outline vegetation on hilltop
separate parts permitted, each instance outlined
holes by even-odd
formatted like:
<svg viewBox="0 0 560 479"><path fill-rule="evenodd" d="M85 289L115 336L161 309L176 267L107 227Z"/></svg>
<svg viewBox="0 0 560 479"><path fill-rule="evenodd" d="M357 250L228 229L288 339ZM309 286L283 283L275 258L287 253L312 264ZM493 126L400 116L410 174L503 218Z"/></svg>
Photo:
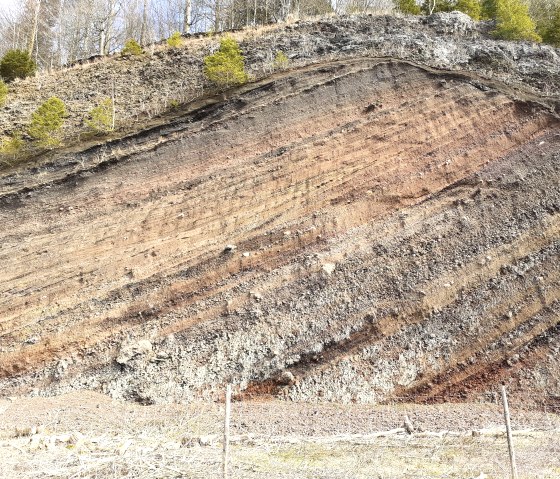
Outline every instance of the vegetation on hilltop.
<svg viewBox="0 0 560 479"><path fill-rule="evenodd" d="M404 14L419 15L423 12L420 7L415 0L395 0L395 6L396 10Z"/></svg>
<svg viewBox="0 0 560 479"><path fill-rule="evenodd" d="M220 42L220 46L217 52L204 58L204 73L209 80L220 87L228 87L245 83L248 78L245 71L244 60L239 45L236 40L229 36L225 36Z"/></svg>
<svg viewBox="0 0 560 479"><path fill-rule="evenodd" d="M125 42L125 43L124 47L121 52L121 55L125 55L134 56L141 55L144 53L142 48L139 43L135 40L134 39L130 39Z"/></svg>
<svg viewBox="0 0 560 479"><path fill-rule="evenodd" d="M140 8L137 0L75 0L61 4L60 0L25 0L19 10L0 15L0 54L13 49L27 53L43 69L56 68L83 58L122 51L127 41L133 40L141 47L167 38L170 47L177 48L181 46L181 34L207 31L220 32L296 20L315 15L333 15L368 13L379 14L390 14L394 11L406 14L429 14L456 10L466 13L474 19L498 19L497 0L385 0L372 7L371 2L360 0L333 2L326 0L301 0L297 2L271 2L267 0L225 0L210 6L203 0L177 0L173 2L144 2ZM560 0L522 0L544 41L555 44L558 30L551 29L555 15L560 7ZM505 36L510 36L511 29L507 28L503 30ZM511 1L505 8L517 8ZM535 39L535 35L529 34L529 40Z"/></svg>
<svg viewBox="0 0 560 479"><path fill-rule="evenodd" d="M481 19L482 7L480 0L458 0L456 6L456 10L460 11L469 15L472 19L477 21Z"/></svg>
<svg viewBox="0 0 560 479"><path fill-rule="evenodd" d="M36 70L36 64L30 56L28 52L15 49L7 51L0 61L0 75L5 81L10 82L18 78L25 78L34 74Z"/></svg>
<svg viewBox="0 0 560 479"><path fill-rule="evenodd" d="M560 47L560 6L559 4L554 13L548 22L543 22L540 28L542 35L544 41L556 47Z"/></svg>
<svg viewBox="0 0 560 479"><path fill-rule="evenodd" d="M418 14L422 13L429 15L433 13L442 12L460 11L468 15L474 20L486 19L496 21L496 27L493 32L494 38L507 40L540 42L544 39L537 33L537 23L529 14L529 5L522 0L423 0L420 6L413 0L394 0L396 9L404 14ZM554 36L544 35L545 41L555 45ZM548 16L552 15L554 8L549 6L544 8L548 11ZM557 32L555 28L549 29L545 32ZM560 0L550 0L558 2L557 8L560 8Z"/></svg>
<svg viewBox="0 0 560 479"><path fill-rule="evenodd" d="M172 48L180 48L183 44L183 40L180 32L176 31L167 39L167 45Z"/></svg>
<svg viewBox="0 0 560 479"><path fill-rule="evenodd" d="M528 11L528 6L520 0L497 0L496 17L496 28L493 33L496 38L508 40L526 40L539 42L543 39L537 34L535 22L530 17Z"/></svg>

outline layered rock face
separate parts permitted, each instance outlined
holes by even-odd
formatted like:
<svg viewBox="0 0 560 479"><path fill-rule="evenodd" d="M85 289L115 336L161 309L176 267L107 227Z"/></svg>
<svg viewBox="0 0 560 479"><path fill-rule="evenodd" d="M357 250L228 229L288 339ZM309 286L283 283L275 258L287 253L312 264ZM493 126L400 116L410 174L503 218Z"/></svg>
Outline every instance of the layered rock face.
<svg viewBox="0 0 560 479"><path fill-rule="evenodd" d="M227 99L185 113L173 122L76 155L70 169L67 156L40 169L23 171L4 183L0 214L2 233L0 386L4 392L49 394L75 388L92 388L145 403L213 397L230 381L247 395L271 394L296 400L381 401L396 398L432 400L485 393L504 379L521 394L547 389L547 394L559 394L560 230L560 126L553 94L546 100L470 73L447 72L400 60L361 58L326 62L282 73L231 93Z"/></svg>

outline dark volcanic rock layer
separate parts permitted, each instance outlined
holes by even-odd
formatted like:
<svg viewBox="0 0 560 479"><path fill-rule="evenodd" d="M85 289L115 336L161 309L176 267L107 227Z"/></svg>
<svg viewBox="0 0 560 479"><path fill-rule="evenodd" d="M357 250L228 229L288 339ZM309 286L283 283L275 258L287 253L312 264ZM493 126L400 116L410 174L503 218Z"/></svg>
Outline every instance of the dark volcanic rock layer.
<svg viewBox="0 0 560 479"><path fill-rule="evenodd" d="M3 391L50 393L75 388L96 388L116 396L150 402L213 396L229 380L249 394L273 393L286 398L315 400L376 401L399 397L432 398L484 392L505 378L521 390L548 388L548 393L560 393L559 374L560 131L558 118L530 94L471 75L433 70L406 62L364 58L326 63L284 73L235 92L223 102L188 112L171 124L81 154L82 171L68 175L54 164L36 174L23 172L1 198L0 220L3 227L0 281L0 385Z"/></svg>

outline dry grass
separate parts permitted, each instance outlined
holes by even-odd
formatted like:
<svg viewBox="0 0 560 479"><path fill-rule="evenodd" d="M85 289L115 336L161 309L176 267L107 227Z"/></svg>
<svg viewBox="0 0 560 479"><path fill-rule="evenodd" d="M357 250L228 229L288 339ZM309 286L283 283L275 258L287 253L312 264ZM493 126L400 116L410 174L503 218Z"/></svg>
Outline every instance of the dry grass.
<svg viewBox="0 0 560 479"><path fill-rule="evenodd" d="M172 405L144 407L115 401L88 392L51 399L16 399L13 403L0 402L0 416L3 420L0 429L0 479L60 478L147 479L166 478L221 478L221 451L222 405L207 403L185 406ZM272 429L270 434L257 433L235 434L232 438L231 477L247 479L388 478L507 478L509 468L504 427L482 429L474 434L470 430L429 432L408 435L401 429L363 434L306 434L305 416L301 416L295 433L274 432L274 424L286 409L281 403L262 404L234 403L232 424L249 423L257 414L256 424L269 417ZM514 435L520 475L523 479L560 477L560 432L555 418L550 430L518 429ZM441 411L459 412L466 405L447 405L434 416L434 423L441 420ZM302 414L319 406L300 404ZM338 410L333 406L325 406L323 413ZM287 414L285 419L294 421L294 417ZM21 424L17 432L14 424Z"/></svg>
<svg viewBox="0 0 560 479"><path fill-rule="evenodd" d="M302 443L263 444L256 446L239 445L234 449L235 469L241 473L237 477L282 477L313 478L321 477L336 478L437 478L441 477L460 478L476 477L499 478L507 476L509 469L508 456L504 433L483 435L474 437L470 434L433 436L421 436L401 434L374 438L370 441L354 438L328 443L318 438L307 438ZM549 478L558 477L558 460L560 432L548 433L534 431L516 435L515 442L518 451L520 478Z"/></svg>
<svg viewBox="0 0 560 479"><path fill-rule="evenodd" d="M273 437L255 437L233 438L231 477L248 478L364 478L464 478L473 477L501 478L507 475L509 466L506 445L503 435L473 437L468 435L435 437L419 437L402 434L393 437L377 438L369 443L352 439L330 442L315 438L290 437L281 439ZM186 446L176 439L175 430L157 428L146 428L135 435L110 433L73 442L70 435L44 435L42 441L33 443L33 437L5 440L0 443L0 456L3 465L0 477L13 479L34 478L173 478L178 477L207 478L220 477L221 459L221 444L217 436L206 443L193 442ZM514 439L518 451L520 475L524 478L560 478L559 453L560 431L552 433L532 432Z"/></svg>

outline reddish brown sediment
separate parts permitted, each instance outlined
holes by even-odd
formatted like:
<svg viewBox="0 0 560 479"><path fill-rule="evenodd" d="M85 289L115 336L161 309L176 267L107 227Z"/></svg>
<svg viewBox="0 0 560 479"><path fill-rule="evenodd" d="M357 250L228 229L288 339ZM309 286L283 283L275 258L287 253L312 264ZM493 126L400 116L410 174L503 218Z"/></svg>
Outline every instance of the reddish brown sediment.
<svg viewBox="0 0 560 479"><path fill-rule="evenodd" d="M482 393L504 379L520 389L547 387L557 395L560 294L560 161L560 122L535 96L469 75L433 70L402 61L361 59L326 63L281 74L231 94L228 99L185 114L171 123L113 143L105 151L94 148L81 153L83 171L67 174L56 168L21 172L26 189L6 189L2 197L0 220L3 225L0 280L0 383L4 391L56 392L85 387L144 402L210 397L226 381L234 381L249 393L308 400L379 401L406 396L421 399ZM145 338L154 349L116 362L123 349ZM289 371L294 381L278 379Z"/></svg>

